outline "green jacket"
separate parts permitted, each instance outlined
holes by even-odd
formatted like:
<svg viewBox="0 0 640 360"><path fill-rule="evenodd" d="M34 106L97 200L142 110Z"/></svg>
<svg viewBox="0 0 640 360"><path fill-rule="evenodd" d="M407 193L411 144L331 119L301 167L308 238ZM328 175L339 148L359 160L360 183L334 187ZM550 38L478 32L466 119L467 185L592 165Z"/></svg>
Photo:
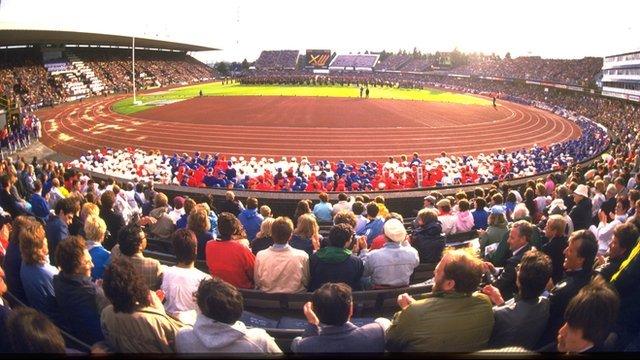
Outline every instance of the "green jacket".
<svg viewBox="0 0 640 360"><path fill-rule="evenodd" d="M477 292L471 295L459 293L439 293L429 293L426 299L416 301L403 310L395 314L391 325L387 332L387 350L394 352L473 352L486 348L493 329L494 319L491 302L487 296Z"/></svg>

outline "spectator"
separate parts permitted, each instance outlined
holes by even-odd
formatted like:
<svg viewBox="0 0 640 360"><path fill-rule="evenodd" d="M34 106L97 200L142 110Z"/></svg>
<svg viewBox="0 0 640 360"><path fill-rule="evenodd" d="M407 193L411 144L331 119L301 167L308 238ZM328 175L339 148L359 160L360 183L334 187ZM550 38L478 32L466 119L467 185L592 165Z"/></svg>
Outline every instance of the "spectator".
<svg viewBox="0 0 640 360"><path fill-rule="evenodd" d="M235 216L229 213L221 213L218 220L219 239L211 240L206 244L206 262L212 276L218 277L239 288L250 289L254 287L254 270L255 258L248 245L242 224Z"/></svg>
<svg viewBox="0 0 640 360"><path fill-rule="evenodd" d="M439 212L438 220L441 222L444 235L449 235L455 232L456 216L451 213L451 202L447 199L441 199L436 205Z"/></svg>
<svg viewBox="0 0 640 360"><path fill-rule="evenodd" d="M344 224L339 224L332 227L329 233L328 242L328 246L321 249L311 256L309 260L310 278L308 289L311 293L318 289L325 283L344 283L353 289L360 289L361 285L360 282L364 269L363 261L352 253L351 249L355 246L353 229L350 225Z"/></svg>
<svg viewBox="0 0 640 360"><path fill-rule="evenodd" d="M564 252L568 244L568 238L564 235L566 226L567 226L565 219L560 215L551 215L547 221L544 230L544 234L548 240L546 244L540 250L550 257L552 266L552 280L555 285L564 277L564 270L563 266L564 262Z"/></svg>
<svg viewBox="0 0 640 360"><path fill-rule="evenodd" d="M86 248L84 238L77 236L70 236L62 241L56 249L56 258L61 270L59 274L53 276L53 286L58 307L65 324L69 329L71 334L87 344L93 344L104 339L100 324L100 313L107 303L101 288L91 281L90 275L93 265L90 254Z"/></svg>
<svg viewBox="0 0 640 360"><path fill-rule="evenodd" d="M606 214L602 211L598 213L599 223L597 228L593 225L588 229L593 232L597 239L599 248L597 253L602 256L608 249L613 236L614 230L616 226L625 222L628 216L627 212L630 206L629 200L625 198L622 198L617 201L615 209L615 214Z"/></svg>
<svg viewBox="0 0 640 360"><path fill-rule="evenodd" d="M533 231L533 226L528 222L521 220L513 224L507 241L509 248L509 254L502 271L493 284L500 292L504 299L511 299L517 291L517 287L516 283L517 277L517 272L516 268L520 265L522 258L527 251L531 249L530 241ZM492 262L485 262L484 264L493 271L495 270Z"/></svg>
<svg viewBox="0 0 640 360"><path fill-rule="evenodd" d="M164 307L168 314L184 323L194 323L188 320L188 314L192 313L192 319L195 315L196 305L193 296L197 289L201 281L212 278L208 275L194 267L199 246L195 234L190 230L182 229L176 231L172 237L172 242L177 264L174 266L164 268L161 288L165 295L165 302Z"/></svg>
<svg viewBox="0 0 640 360"><path fill-rule="evenodd" d="M488 219L488 226L486 231L479 231L479 238L481 254L484 258L492 262L496 266L502 265L498 263L497 258L492 256L499 243L508 236L509 231L507 227L507 221L505 215L505 211L504 207L495 204L491 209Z"/></svg>
<svg viewBox="0 0 640 360"><path fill-rule="evenodd" d="M396 352L468 352L483 349L488 344L494 324L494 318L490 300L486 295L476 292L482 277L482 263L461 249L445 253L435 269L433 290L424 300L415 300L405 293L398 297L398 303L402 310L395 314L391 326L387 332L386 350Z"/></svg>
<svg viewBox="0 0 640 360"><path fill-rule="evenodd" d="M410 243L418 250L421 263L430 263L435 264L440 261L445 245L445 238L442 232L442 226L438 218L438 212L434 209L424 208L418 212L416 220L417 226L411 235Z"/></svg>
<svg viewBox="0 0 640 360"><path fill-rule="evenodd" d="M29 203L31 204L31 211L34 215L36 217L42 221L46 221L50 214L50 209L49 205L46 200L42 195L42 182L39 180L35 180L33 184L34 190L29 199Z"/></svg>
<svg viewBox="0 0 640 360"><path fill-rule="evenodd" d="M328 195L322 191L319 195L320 202L313 207L313 213L319 222L331 222L333 213L332 212L333 208L328 199Z"/></svg>
<svg viewBox="0 0 640 360"><path fill-rule="evenodd" d="M0 331L2 331L2 334L9 334L10 332L6 326L8 316L12 313L12 310L7 302L4 298L4 295L7 293L8 289L6 281L6 276L4 270L0 266ZM0 353L6 353L10 351L10 345L6 336L0 337Z"/></svg>
<svg viewBox="0 0 640 360"><path fill-rule="evenodd" d="M259 211L260 215L262 215L265 220L268 218L273 218L273 216L271 208L267 205L262 205L261 207L260 205Z"/></svg>
<svg viewBox="0 0 640 360"><path fill-rule="evenodd" d="M195 235L197 239L197 260L205 260L205 251L207 242L213 239L210 233L211 227L211 223L206 210L200 206L196 206L190 213L188 217L188 222L187 229L191 230Z"/></svg>
<svg viewBox="0 0 640 360"><path fill-rule="evenodd" d="M53 285L53 277L59 273L58 269L49 264L49 254L47 244L47 240L43 226L38 221L30 221L20 233L20 252L23 260L20 270L20 276L27 300L32 307L48 316L55 323L61 324L62 321L55 297Z"/></svg>
<svg viewBox="0 0 640 360"><path fill-rule="evenodd" d="M350 322L353 311L353 301L351 290L348 285L341 283L326 283L312 294L312 302L307 302L304 307L304 311L308 324L302 336L294 339L291 348L293 353L345 353L349 352L364 353L383 353L385 341L385 328L376 322L359 327Z"/></svg>
<svg viewBox="0 0 640 360"><path fill-rule="evenodd" d="M576 205L571 210L569 214L572 220L575 230L580 230L587 229L591 221L591 210L592 204L589 198L589 189L585 184L580 184L574 192L574 201Z"/></svg>
<svg viewBox="0 0 640 360"><path fill-rule="evenodd" d="M155 291L159 288L162 282L162 267L158 260L143 256L143 252L147 245L147 239L146 235L141 227L134 222L121 229L119 236L119 250L123 256L127 257L140 275L144 280L148 288ZM112 251L112 260L114 255Z"/></svg>
<svg viewBox="0 0 640 360"><path fill-rule="evenodd" d="M356 224L354 228L354 230L356 234L360 232L366 225L369 221L365 215L362 213L366 214L366 208L362 202L360 201L355 201L352 207L352 212L355 214L356 218Z"/></svg>
<svg viewBox="0 0 640 360"><path fill-rule="evenodd" d="M385 233L382 233L376 237L368 248L368 250L373 250L380 249L387 243L387 239L384 234ZM403 216L397 213L393 212L387 215L384 220L386 224L386 222L392 219L396 219L400 221L400 222L404 224L404 221ZM403 245L407 245L404 243L403 241Z"/></svg>
<svg viewBox="0 0 640 360"><path fill-rule="evenodd" d="M66 353L65 342L59 329L45 316L34 309L27 307L23 307L17 309L10 314L7 320L7 328L12 330L3 334L6 336L12 352L16 354L52 354L57 353L62 354Z"/></svg>
<svg viewBox="0 0 640 360"><path fill-rule="evenodd" d="M474 225L473 229L482 229L482 230L486 229L488 225L488 221L489 213L486 208L486 200L480 197L474 199L475 203L475 209L471 212L474 221Z"/></svg>
<svg viewBox="0 0 640 360"><path fill-rule="evenodd" d="M144 278L127 257L119 257L109 264L105 270L103 281L104 292L111 304L104 309L101 314L101 326L107 343L110 349L122 353L175 353L175 337L183 324L173 319L167 315L160 300L154 292L150 291Z"/></svg>
<svg viewBox="0 0 640 360"><path fill-rule="evenodd" d="M196 205L196 203L193 199L187 198L184 203L184 204L183 208L185 213L177 220L176 225L176 229L184 229L187 227L188 223L188 217Z"/></svg>
<svg viewBox="0 0 640 360"><path fill-rule="evenodd" d="M184 215L185 215L184 204L185 200L184 198L180 196L176 196L173 200L173 208L168 214L175 225L179 219Z"/></svg>
<svg viewBox="0 0 640 360"><path fill-rule="evenodd" d="M379 208L379 212L378 214L381 218L385 218L389 215L389 211L386 206L384 197L379 195L374 200L374 201Z"/></svg>
<svg viewBox="0 0 640 360"><path fill-rule="evenodd" d="M472 230L474 226L474 219L470 211L470 205L467 199L461 199L458 203L459 212L456 215L455 232L458 233L468 232Z"/></svg>
<svg viewBox="0 0 640 360"><path fill-rule="evenodd" d="M254 255L257 255L258 252L266 249L273 245L273 240L271 236L271 228L273 223L275 219L271 217L267 217L262 221L260 232L256 233L256 238L251 244L251 249Z"/></svg>
<svg viewBox="0 0 640 360"><path fill-rule="evenodd" d="M238 217L244 228L247 234L247 238L250 242L254 240L256 236L260 229L260 225L264 219L258 212L258 199L251 197L247 199L246 209L242 211Z"/></svg>
<svg viewBox="0 0 640 360"><path fill-rule="evenodd" d="M310 205L311 204L311 200L305 199L298 201L295 212L294 213L294 217L295 218L297 223L297 220L300 216L308 214L313 215Z"/></svg>
<svg viewBox="0 0 640 360"><path fill-rule="evenodd" d="M591 232L584 230L574 232L570 237L565 252L565 259L564 263L565 277L550 290L549 300L550 302L550 315L549 322L542 338L538 345L543 346L553 341L553 337L558 331L562 325L562 316L569 302L578 292L583 287L591 281L592 270L598 246L595 238Z"/></svg>
<svg viewBox="0 0 640 360"><path fill-rule="evenodd" d="M487 284L483 289L483 293L489 296L495 306L493 309L495 322L489 346L495 349L511 346L520 346L527 349L533 349L545 329L549 316L549 303L547 298L541 296L551 276L551 262L548 256L536 250L526 251L523 256L517 271L517 279L518 295L505 303L498 288Z"/></svg>
<svg viewBox="0 0 640 360"><path fill-rule="evenodd" d="M271 229L274 245L265 250L258 252L255 262L255 278L256 288L267 293L296 293L305 292L309 282L309 257L307 253L301 250L295 249L288 244L291 238L293 231L293 224L289 218L283 217L279 217L274 222Z"/></svg>
<svg viewBox="0 0 640 360"><path fill-rule="evenodd" d="M383 233L384 220L379 217L378 218L379 210L378 206L375 203L371 202L366 205L367 219L368 221L356 235L361 236L363 235L366 236L367 245L371 245L374 239L379 235Z"/></svg>
<svg viewBox="0 0 640 360"><path fill-rule="evenodd" d="M630 256L632 249L636 246L640 233L636 227L636 226L630 223L624 223L616 226L614 230L612 241L609 244L607 262L601 266L598 270L599 273L605 280L610 281L615 273L619 270L622 263L624 261Z"/></svg>
<svg viewBox="0 0 640 360"><path fill-rule="evenodd" d="M605 281L596 279L581 289L568 305L564 315L565 322L558 332L557 341L557 351L569 354L607 352L612 349L605 348L605 343L615 323L620 306L619 296L607 285Z"/></svg>
<svg viewBox="0 0 640 360"><path fill-rule="evenodd" d="M225 200L220 207L220 213L225 212L231 213L235 216L239 216L240 212L245 209L243 205L238 198L236 200L235 194L231 191L227 191L225 195Z"/></svg>
<svg viewBox="0 0 640 360"><path fill-rule="evenodd" d="M230 284L218 278L203 280L198 287L196 295L197 304L200 311L195 322L193 329L187 328L180 330L176 338L176 348L178 353L214 353L235 354L242 353L280 354L281 350L275 342L273 338L262 329L256 328L249 329L239 320L243 312L243 301L242 294Z"/></svg>
<svg viewBox="0 0 640 360"><path fill-rule="evenodd" d="M13 184L12 179L10 175L5 174L0 177L2 188L0 191L0 206L3 210L7 212L14 218L23 215L31 215L30 212L25 209L21 203L20 199L14 194L10 190Z"/></svg>
<svg viewBox="0 0 640 360"><path fill-rule="evenodd" d="M70 235L68 227L72 222L75 211L75 202L73 198L66 198L57 202L55 209L55 216L51 216L46 225L46 234L49 245L49 253L54 254L57 244ZM55 261L51 261L52 265L56 265Z"/></svg>
<svg viewBox="0 0 640 360"><path fill-rule="evenodd" d="M84 231L86 238L86 246L92 259L93 267L91 271L91 276L92 280L101 279L105 268L110 260L110 252L101 245L106 233L106 222L97 216L90 216L85 220Z"/></svg>
<svg viewBox="0 0 640 360"><path fill-rule="evenodd" d="M356 200L352 197L348 197L345 193L342 192L338 194L338 201L337 203L333 205L332 214L333 215L337 214L339 211L344 210L352 210L352 205L355 201Z"/></svg>
<svg viewBox="0 0 640 360"><path fill-rule="evenodd" d="M155 218L155 222L150 224L149 229L151 235L161 240L168 240L175 230L175 226L169 214L168 199L166 195L162 193L156 193L153 199L154 209L149 214L149 216Z"/></svg>
<svg viewBox="0 0 640 360"><path fill-rule="evenodd" d="M103 243L105 248L110 251L115 245L119 243L118 238L121 229L126 225L123 217L115 212L113 208L115 204L115 195L112 191L108 190L101 194L100 200L101 200L100 216L105 222L107 226L107 234Z"/></svg>
<svg viewBox="0 0 640 360"><path fill-rule="evenodd" d="M306 252L308 256L311 256L315 250L319 249L321 240L321 237L319 233L319 226L315 218L312 214L305 214L298 217L297 225L289 242L290 246L296 249L302 250Z"/></svg>
<svg viewBox="0 0 640 360"><path fill-rule="evenodd" d="M409 285L411 275L420 262L419 258L418 251L409 245L400 245L406 240L407 232L402 223L396 219L391 219L384 224L384 234L387 239L387 243L382 248L368 252L363 237L359 238L360 255L364 262L363 282L365 283L365 288L381 289L386 288L395 288Z"/></svg>
<svg viewBox="0 0 640 360"><path fill-rule="evenodd" d="M20 216L12 220L11 227L12 229L9 236L9 243L3 261L3 266L6 277L6 282L11 291L12 294L25 304L29 304L23 287L20 273L22 264L22 258L20 250L20 239L21 233L25 231L30 223L36 221L34 217ZM6 217L2 217L2 221L10 220Z"/></svg>

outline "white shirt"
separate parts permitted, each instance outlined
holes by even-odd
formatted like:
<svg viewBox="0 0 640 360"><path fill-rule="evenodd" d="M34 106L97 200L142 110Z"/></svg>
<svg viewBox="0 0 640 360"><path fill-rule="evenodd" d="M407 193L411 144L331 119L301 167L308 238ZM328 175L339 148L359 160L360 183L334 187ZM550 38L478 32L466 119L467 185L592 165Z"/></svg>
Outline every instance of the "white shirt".
<svg viewBox="0 0 640 360"><path fill-rule="evenodd" d="M165 294L165 308L168 313L175 314L186 311L198 309L193 295L197 290L199 285L202 280L211 278L209 275L195 268L182 268L175 266L165 268L161 288Z"/></svg>
<svg viewBox="0 0 640 360"><path fill-rule="evenodd" d="M596 236L598 243L598 254L604 254L608 251L609 244L612 240L615 227L620 224L626 221L628 215L624 214L625 215L617 215L614 220L604 225L601 221L597 228L593 225L588 229Z"/></svg>

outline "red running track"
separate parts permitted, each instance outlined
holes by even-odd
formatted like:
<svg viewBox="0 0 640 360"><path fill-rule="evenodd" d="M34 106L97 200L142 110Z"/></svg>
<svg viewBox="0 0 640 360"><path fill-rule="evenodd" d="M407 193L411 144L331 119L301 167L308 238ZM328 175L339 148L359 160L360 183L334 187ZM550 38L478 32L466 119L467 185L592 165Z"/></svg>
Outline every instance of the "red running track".
<svg viewBox="0 0 640 360"><path fill-rule="evenodd" d="M110 109L113 103L125 97L121 95L89 100L42 110L38 114L44 125L43 143L57 152L77 157L86 151L105 146L115 148L134 147L166 153L183 152L191 154L196 151L250 157L308 156L311 161L323 159L334 161L342 159L346 161L385 160L387 156L411 155L415 150L423 158L435 158L443 151L454 155L490 153L502 148L511 150L530 147L534 144L545 145L580 137L580 129L576 124L546 111L500 100L498 107L415 101L343 98L285 97L202 97L159 107L128 116L115 113Z"/></svg>

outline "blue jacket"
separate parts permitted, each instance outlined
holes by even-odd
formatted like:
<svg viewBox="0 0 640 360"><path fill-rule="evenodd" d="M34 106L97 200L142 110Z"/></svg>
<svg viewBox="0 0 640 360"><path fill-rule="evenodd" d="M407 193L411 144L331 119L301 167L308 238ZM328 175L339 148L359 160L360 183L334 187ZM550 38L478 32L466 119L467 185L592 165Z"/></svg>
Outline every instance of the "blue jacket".
<svg viewBox="0 0 640 360"><path fill-rule="evenodd" d="M104 271L106 267L110 262L110 252L107 250L100 244L95 243L91 244L88 243L87 245L89 253L92 259L94 266L91 272L91 276L92 280L102 279Z"/></svg>
<svg viewBox="0 0 640 360"><path fill-rule="evenodd" d="M91 344L104 340L101 328L100 319L100 309L98 307L98 297L103 296L96 285L93 283L89 277L77 276L68 276L65 274L61 273L53 277L53 285L55 292L56 298L64 323L71 334L86 343Z"/></svg>
<svg viewBox="0 0 640 360"><path fill-rule="evenodd" d="M21 255L18 242L10 242L7 248L3 264L3 268L5 272L5 280L9 290L15 296L21 301L28 305L29 305L22 283L20 272L22 261Z"/></svg>
<svg viewBox="0 0 640 360"><path fill-rule="evenodd" d="M53 277L58 273L58 269L47 263L38 265L28 265L23 262L20 271L20 275L23 287L30 306L48 316L55 324L59 325L64 324L61 317L56 300L53 285Z"/></svg>
<svg viewBox="0 0 640 360"><path fill-rule="evenodd" d="M471 212L472 215L474 220L474 225L473 229L486 229L488 225L488 220L489 212L487 212L486 208L482 208L484 209L477 209Z"/></svg>
<svg viewBox="0 0 640 360"><path fill-rule="evenodd" d="M258 213L258 209L244 209L238 216L238 218L244 227L249 241L253 240L256 236L260 229L261 224L263 220L263 216Z"/></svg>
<svg viewBox="0 0 640 360"><path fill-rule="evenodd" d="M313 214L315 215L319 222L331 222L332 220L332 209L333 209L331 204L325 202L321 202L317 204L316 204L313 209Z"/></svg>
<svg viewBox="0 0 640 360"><path fill-rule="evenodd" d="M296 249L302 250L306 252L310 257L313 253L313 245L311 239L305 238L303 238L298 235L293 235L290 240L289 243L290 246Z"/></svg>
<svg viewBox="0 0 640 360"><path fill-rule="evenodd" d="M189 214L185 214L181 216L181 217L176 223L176 230L180 229L184 229L187 227L188 215Z"/></svg>
<svg viewBox="0 0 640 360"><path fill-rule="evenodd" d="M35 216L45 221L50 214L50 207L47 201L40 195L34 192L29 199L29 203L32 205L31 211Z"/></svg>
<svg viewBox="0 0 640 360"><path fill-rule="evenodd" d="M323 326L321 331L317 325L308 324L302 336L294 339L291 346L292 353L338 353L349 352L362 353L366 352L383 353L385 344L385 332L381 325L377 323L373 323L358 327L350 322L347 322L340 326Z"/></svg>
<svg viewBox="0 0 640 360"><path fill-rule="evenodd" d="M310 279L307 291L312 292L319 288L324 284L329 282L334 283L345 283L350 286L353 290L360 290L361 286L360 282L364 269L364 264L362 260L356 256L352 255L350 250L329 246L319 250L310 256L309 265Z"/></svg>
<svg viewBox="0 0 640 360"><path fill-rule="evenodd" d="M369 221L360 231L355 234L359 236L365 235L367 238L367 243L369 247L375 238L379 235L383 233L384 220L380 218L376 218Z"/></svg>
<svg viewBox="0 0 640 360"><path fill-rule="evenodd" d="M62 221L59 217L55 215L51 215L46 225L45 231L48 243L51 265L56 265L55 260L55 251L58 243L69 236L69 232L67 224Z"/></svg>

